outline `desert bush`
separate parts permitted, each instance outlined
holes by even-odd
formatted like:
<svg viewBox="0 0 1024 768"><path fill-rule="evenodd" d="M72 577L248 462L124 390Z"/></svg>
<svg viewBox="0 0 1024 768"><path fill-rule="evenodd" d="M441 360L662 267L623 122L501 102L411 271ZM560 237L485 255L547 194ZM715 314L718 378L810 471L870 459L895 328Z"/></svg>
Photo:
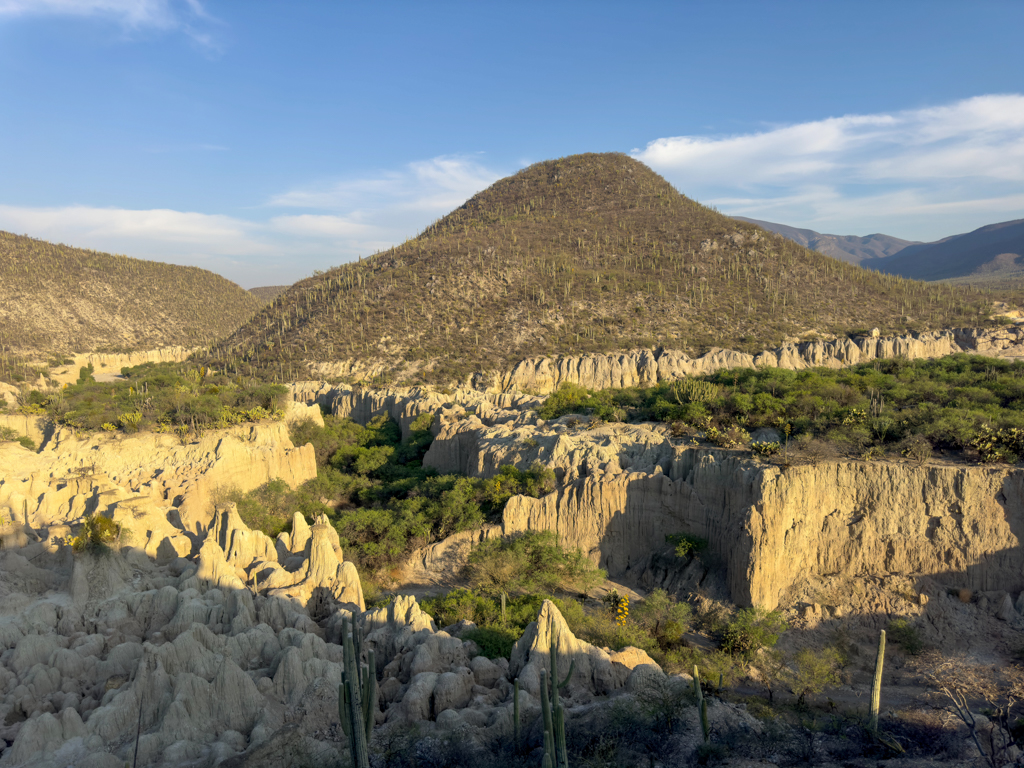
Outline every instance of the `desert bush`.
<svg viewBox="0 0 1024 768"><path fill-rule="evenodd" d="M668 534L665 538L666 542L675 546L675 555L683 560L706 549L708 543L706 539L686 534Z"/></svg>
<svg viewBox="0 0 1024 768"><path fill-rule="evenodd" d="M755 607L738 611L733 619L727 625L722 633L722 648L728 652L748 660L753 658L761 649L774 647L780 636L788 627L779 611L769 611Z"/></svg>
<svg viewBox="0 0 1024 768"><path fill-rule="evenodd" d="M468 630L462 634L461 639L476 643L482 655L490 659L509 658L515 643L519 638L521 634L508 629L497 627L487 627Z"/></svg>
<svg viewBox="0 0 1024 768"><path fill-rule="evenodd" d="M83 523L77 536L73 537L69 543L75 552L89 551L102 553L108 550L109 546L118 540L122 534L121 526L111 519L100 514L94 514Z"/></svg>
<svg viewBox="0 0 1024 768"><path fill-rule="evenodd" d="M912 625L906 618L896 618L891 621L886 629L889 639L898 644L907 653L911 655L919 655L924 649L924 643L917 628Z"/></svg>
<svg viewBox="0 0 1024 768"><path fill-rule="evenodd" d="M586 593L607 576L581 552L564 548L558 544L556 536L552 531L527 531L520 534L485 541L474 547L468 559L465 574L470 584L476 589L489 594L568 591Z"/></svg>
<svg viewBox="0 0 1024 768"><path fill-rule="evenodd" d="M681 642L683 634L689 631L692 620L692 610L688 603L678 601L662 589L655 589L645 598L635 603L630 619L636 623L658 642L661 648L668 648Z"/></svg>
<svg viewBox="0 0 1024 768"><path fill-rule="evenodd" d="M898 447L902 456L920 464L932 458L933 450L931 443L927 438L920 434L916 434L908 437L903 440Z"/></svg>
<svg viewBox="0 0 1024 768"><path fill-rule="evenodd" d="M841 684L841 656L835 648L827 647L821 650L805 649L798 652L795 657L792 671L789 678L789 686L792 693L798 697L798 706L804 706L806 696L819 694L827 687Z"/></svg>
<svg viewBox="0 0 1024 768"><path fill-rule="evenodd" d="M1024 362L995 361L981 356L959 354L933 360L879 360L843 369L811 369L802 371L734 369L687 381L692 388L703 382L729 393L695 402L674 394L683 385L665 382L646 388L594 391L577 387L571 391L574 403L603 403L626 410L637 420L659 420L671 423L673 436L685 436L695 430L704 431L710 440L724 445L743 444L742 434L727 435L731 427L745 430L790 425L794 456L798 460L801 443L811 451L805 460L817 461L829 459L813 441L822 439L851 455L882 458L890 447L913 461L926 461L932 450L970 450L986 461L1012 462L1024 454ZM778 451L774 446L751 446L759 456Z"/></svg>

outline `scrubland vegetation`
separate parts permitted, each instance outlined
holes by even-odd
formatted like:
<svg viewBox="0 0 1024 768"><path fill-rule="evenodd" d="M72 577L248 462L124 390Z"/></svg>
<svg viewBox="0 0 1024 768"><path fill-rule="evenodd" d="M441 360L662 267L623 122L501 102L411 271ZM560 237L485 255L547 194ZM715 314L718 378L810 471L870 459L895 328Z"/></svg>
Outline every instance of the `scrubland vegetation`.
<svg viewBox="0 0 1024 768"><path fill-rule="evenodd" d="M493 185L404 244L297 283L211 353L216 365L244 371L256 369L281 380L303 376L306 361L370 360L382 366L375 383L408 380L451 381L477 370L499 370L532 355L597 352L658 345L698 354L713 345L752 352L780 344L785 337L809 331L845 333L851 329L876 326L885 332L987 324L993 294L980 290L919 282L861 269L722 215L685 197L647 167L622 154L585 154L539 163Z"/></svg>
<svg viewBox="0 0 1024 768"><path fill-rule="evenodd" d="M1024 363L960 354L933 360L881 360L837 370L819 368L801 371L774 368L724 370L708 376L642 388L595 391L567 384L546 399L539 415L548 419L571 413L587 414L605 421L650 420L670 422L679 437L699 433L719 445L733 447L750 444L750 433L762 427L777 431L780 443L753 446L762 454L815 460L843 456L875 458L898 456L917 461L927 460L936 450L986 461L1016 462L1024 456Z"/></svg>
<svg viewBox="0 0 1024 768"><path fill-rule="evenodd" d="M230 281L206 270L131 258L50 243L0 231L0 381L22 372L11 355L18 350L103 351L155 348L176 345L188 347L206 345L232 332L255 312L262 302Z"/></svg>
<svg viewBox="0 0 1024 768"><path fill-rule="evenodd" d="M113 382L96 382L91 367L83 367L75 384L49 391L23 390L16 412L27 415L45 415L55 422L78 430L135 433L140 431L173 432L182 439L201 434L204 430L270 418L280 418L287 387L265 383L243 377L233 377L203 368L174 363L147 363L140 366L122 369L124 380Z"/></svg>
<svg viewBox="0 0 1024 768"><path fill-rule="evenodd" d="M309 420L292 426L293 443L314 445L319 476L292 491L283 482L274 482L247 494L229 493L224 500L235 501L244 522L273 536L288 527L296 510L310 519L325 513L338 531L347 558L357 563L361 571L387 579L387 572L415 548L498 518L508 499L517 494L540 496L554 489L554 474L539 464L525 471L506 465L495 479L483 480L457 475L441 475L422 466L422 459L432 439L430 428L432 417L428 414L413 422L411 439L403 443L398 424L380 416L364 427L349 420L326 415L323 429Z"/></svg>

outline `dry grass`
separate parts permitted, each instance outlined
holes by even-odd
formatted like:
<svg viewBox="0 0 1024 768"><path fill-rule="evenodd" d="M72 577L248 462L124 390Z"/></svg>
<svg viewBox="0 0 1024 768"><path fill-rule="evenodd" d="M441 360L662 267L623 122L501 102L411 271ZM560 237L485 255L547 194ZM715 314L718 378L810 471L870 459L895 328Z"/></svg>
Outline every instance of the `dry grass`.
<svg viewBox="0 0 1024 768"><path fill-rule="evenodd" d="M885 332L983 324L992 302L988 292L920 282L860 269L728 217L688 199L645 166L622 154L586 154L540 163L500 181L402 245L302 281L263 310L216 351L219 360L282 378L301 375L305 362L353 360L376 364L385 381L403 369L418 368L426 381L449 381L477 370L499 370L533 355L596 352L660 345L700 353L715 345L754 352L809 330L840 333L877 326Z"/></svg>

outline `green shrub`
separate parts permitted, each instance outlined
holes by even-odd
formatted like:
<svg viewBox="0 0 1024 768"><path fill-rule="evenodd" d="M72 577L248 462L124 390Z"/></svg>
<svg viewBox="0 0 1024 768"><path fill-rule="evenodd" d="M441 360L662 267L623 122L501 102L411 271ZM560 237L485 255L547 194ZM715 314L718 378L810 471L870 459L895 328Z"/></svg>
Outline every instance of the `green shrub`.
<svg viewBox="0 0 1024 768"><path fill-rule="evenodd" d="M553 531L526 531L522 533L483 542L475 547L470 554L465 571L466 576L473 587L488 594L567 591L571 590L586 593L607 576L605 572L595 567L581 551L561 548Z"/></svg>
<svg viewBox="0 0 1024 768"><path fill-rule="evenodd" d="M480 654L490 659L509 658L515 643L519 638L520 634L507 629L489 627L470 630L462 634L461 639L465 641L468 640L476 643L480 650Z"/></svg>
<svg viewBox="0 0 1024 768"><path fill-rule="evenodd" d="M920 636L918 629L911 624L906 618L896 618L891 621L887 628L887 636L907 653L911 655L919 655L924 649L924 643Z"/></svg>
<svg viewBox="0 0 1024 768"><path fill-rule="evenodd" d="M77 536L71 539L70 543L73 550L77 552L90 551L103 552L107 550L109 546L120 538L122 533L122 527L111 519L100 514L95 514L84 521Z"/></svg>
<svg viewBox="0 0 1024 768"><path fill-rule="evenodd" d="M705 539L687 534L670 534L666 536L666 543L675 545L675 553L678 558L685 559L706 549L708 543Z"/></svg>
<svg viewBox="0 0 1024 768"><path fill-rule="evenodd" d="M835 648L827 647L821 650L805 649L798 652L794 660L793 670L789 679L789 686L792 693L798 697L798 705L803 706L806 695L817 695L827 687L841 684L841 655Z"/></svg>
<svg viewBox="0 0 1024 768"><path fill-rule="evenodd" d="M769 611L755 607L740 610L728 624L723 632L722 645L723 649L732 654L748 659L753 658L761 648L773 648L782 633L788 628L779 611Z"/></svg>
<svg viewBox="0 0 1024 768"><path fill-rule="evenodd" d="M663 649L679 644L684 634L689 631L692 620L692 610L689 604L679 602L662 589L655 589L645 599L635 602L630 618L654 638Z"/></svg>

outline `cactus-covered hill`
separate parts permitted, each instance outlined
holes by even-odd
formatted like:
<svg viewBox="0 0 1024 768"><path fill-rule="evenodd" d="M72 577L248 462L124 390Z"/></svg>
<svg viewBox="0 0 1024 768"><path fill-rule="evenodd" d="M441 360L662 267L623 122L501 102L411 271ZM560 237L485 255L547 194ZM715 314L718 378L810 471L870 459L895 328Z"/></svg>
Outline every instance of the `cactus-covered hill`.
<svg viewBox="0 0 1024 768"><path fill-rule="evenodd" d="M729 218L682 195L648 167L622 154L585 154L535 164L491 186L402 245L301 281L277 298L215 350L216 356L230 365L255 368L281 378L303 376L308 363L334 362L357 378L371 370L376 379L450 381L473 372L503 370L524 357L546 354L600 352L659 345L698 353L713 345L755 351L809 331L828 333L878 327L887 332L979 323L991 302L987 294L867 271L802 247L782 237Z"/></svg>
<svg viewBox="0 0 1024 768"><path fill-rule="evenodd" d="M234 283L207 270L143 260L70 247L0 231L0 344L6 349L52 352L149 349L174 345L192 346L206 345L231 333L254 314L263 302Z"/></svg>

